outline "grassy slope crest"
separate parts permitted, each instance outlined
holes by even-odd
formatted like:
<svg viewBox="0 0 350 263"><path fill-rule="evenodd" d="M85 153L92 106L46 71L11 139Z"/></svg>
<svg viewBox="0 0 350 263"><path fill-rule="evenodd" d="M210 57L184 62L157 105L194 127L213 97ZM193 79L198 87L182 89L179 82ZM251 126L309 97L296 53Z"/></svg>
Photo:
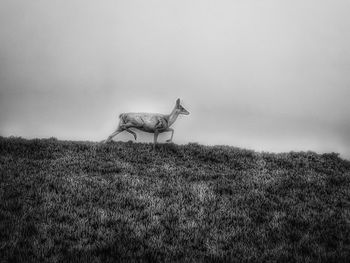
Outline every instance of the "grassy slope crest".
<svg viewBox="0 0 350 263"><path fill-rule="evenodd" d="M317 154L313 152L261 153L228 146L205 146L194 143L181 146L172 144L161 144L155 153L151 144L115 142L105 145L89 142L59 141L53 138L30 140L0 137L0 261L23 262L112 262L117 258L123 260L166 261L238 261L259 262L263 261L346 262L350 257L350 162L339 158L338 154Z"/></svg>

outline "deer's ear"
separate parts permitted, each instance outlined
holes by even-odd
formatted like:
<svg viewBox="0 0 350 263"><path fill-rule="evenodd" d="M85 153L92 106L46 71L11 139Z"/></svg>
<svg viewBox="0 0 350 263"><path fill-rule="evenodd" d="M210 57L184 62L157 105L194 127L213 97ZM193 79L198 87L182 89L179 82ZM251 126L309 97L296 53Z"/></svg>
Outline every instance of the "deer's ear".
<svg viewBox="0 0 350 263"><path fill-rule="evenodd" d="M179 97L176 101L176 105L179 106L180 105L180 101Z"/></svg>

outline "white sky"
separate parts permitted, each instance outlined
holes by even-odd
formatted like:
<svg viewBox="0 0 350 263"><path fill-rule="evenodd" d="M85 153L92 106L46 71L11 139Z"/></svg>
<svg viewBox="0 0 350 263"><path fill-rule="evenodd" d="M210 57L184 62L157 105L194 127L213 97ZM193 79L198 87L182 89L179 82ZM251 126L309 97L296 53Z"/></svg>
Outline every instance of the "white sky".
<svg viewBox="0 0 350 263"><path fill-rule="evenodd" d="M169 113L179 96L192 115L180 117L175 124L174 142L178 143L197 142L205 144L225 144L257 150L272 151L309 150L320 152L339 151L343 157L350 158L350 48L350 0L298 0L291 1L275 0L230 0L226 1L180 0L175 1L159 0L136 1L38 0L0 0L0 134L4 136L14 135L28 138L53 136L60 139L83 140L101 140L108 136L117 125L117 117L121 112L138 111ZM124 140L133 139L129 133L114 138ZM151 141L151 135L141 134L141 141ZM170 134L159 137L163 141Z"/></svg>

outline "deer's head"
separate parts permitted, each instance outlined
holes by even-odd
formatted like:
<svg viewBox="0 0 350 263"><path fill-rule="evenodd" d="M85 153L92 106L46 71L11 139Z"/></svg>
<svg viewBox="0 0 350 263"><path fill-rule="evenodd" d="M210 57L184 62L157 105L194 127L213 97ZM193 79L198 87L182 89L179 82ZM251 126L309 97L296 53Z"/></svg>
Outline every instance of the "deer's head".
<svg viewBox="0 0 350 263"><path fill-rule="evenodd" d="M191 114L180 104L180 99L177 99L176 103L176 107L174 108L176 108L176 112L179 114L187 115Z"/></svg>

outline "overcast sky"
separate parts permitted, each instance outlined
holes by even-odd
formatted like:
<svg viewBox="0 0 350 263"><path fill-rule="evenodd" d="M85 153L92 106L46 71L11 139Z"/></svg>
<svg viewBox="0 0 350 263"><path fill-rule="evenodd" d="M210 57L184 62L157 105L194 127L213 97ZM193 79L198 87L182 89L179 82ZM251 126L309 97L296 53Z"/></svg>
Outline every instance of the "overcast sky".
<svg viewBox="0 0 350 263"><path fill-rule="evenodd" d="M226 1L182 0L98 1L76 0L0 0L0 135L5 136L21 136L25 138L55 137L59 139L96 141L104 139L116 128L118 113L136 111L170 113L178 96L191 115L181 116L175 124L174 143L196 142L204 144L225 144L262 151L312 150L318 152L339 152L343 157L350 158L350 0L296 0L292 1L272 0L230 0ZM128 141L133 136L127 133L114 139ZM152 141L152 136L140 132L142 141ZM159 139L164 141L170 134L163 135Z"/></svg>

